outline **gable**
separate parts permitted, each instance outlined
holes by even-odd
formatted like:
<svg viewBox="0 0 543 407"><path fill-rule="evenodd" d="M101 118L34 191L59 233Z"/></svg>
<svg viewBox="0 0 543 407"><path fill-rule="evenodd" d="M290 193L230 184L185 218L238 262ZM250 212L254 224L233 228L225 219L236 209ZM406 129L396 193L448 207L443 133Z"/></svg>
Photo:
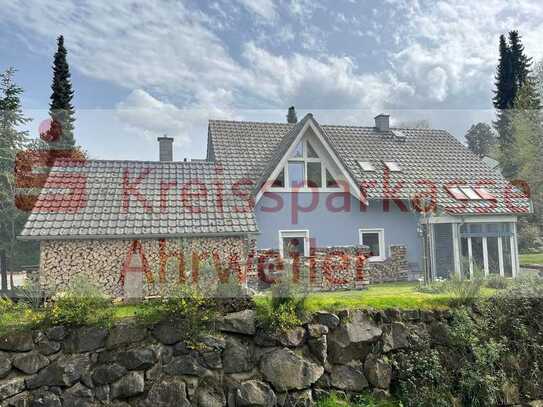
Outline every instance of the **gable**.
<svg viewBox="0 0 543 407"><path fill-rule="evenodd" d="M445 131L432 129L392 129L388 132L380 132L374 127L331 125L320 125L313 120L315 127L321 130L333 152L340 158L340 162L357 185L376 185L363 190L369 200L386 198L383 187L384 161L396 161L403 171L391 174L389 182L392 188L401 183L397 196L408 201L418 191L426 189L420 182L427 179L436 184L438 206L455 206L459 203L446 191L445 186L459 180L474 188L480 183L485 183L489 193L497 197L495 202L481 200L468 202L458 206L455 214L500 214L527 213L531 210L529 199L514 191L510 192L512 187L499 172L491 169L478 157L473 154L454 137ZM300 124L251 122L212 120L209 127L209 136L216 159L235 177L252 180L256 186L255 194L259 192L262 184L271 178L271 173L292 143L292 139L300 129ZM368 161L376 169L372 172L363 172L357 161ZM393 134L399 130L404 136L401 140Z"/></svg>
<svg viewBox="0 0 543 407"><path fill-rule="evenodd" d="M256 195L256 203L266 191L288 191L310 192L315 190L336 192L349 191L356 199L361 199L357 185L341 160L335 152L323 131L311 115L307 115L304 119L289 131L280 144L274 160L270 162L257 184ZM283 186L273 185L279 178L283 178ZM335 181L336 185L326 180Z"/></svg>

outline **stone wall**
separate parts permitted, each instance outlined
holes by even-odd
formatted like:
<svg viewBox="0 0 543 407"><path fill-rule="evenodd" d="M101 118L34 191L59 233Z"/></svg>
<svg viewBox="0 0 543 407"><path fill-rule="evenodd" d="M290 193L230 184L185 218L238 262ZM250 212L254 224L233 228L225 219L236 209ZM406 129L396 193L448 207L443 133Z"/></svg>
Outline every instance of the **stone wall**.
<svg viewBox="0 0 543 407"><path fill-rule="evenodd" d="M256 327L254 310L246 310L224 316L218 321L216 334L206 335L193 349L181 341L182 334L174 322L162 323L149 328L123 323L110 328L88 327L72 329L57 327L38 332L19 333L0 338L0 405L5 406L95 406L117 402L116 406L240 406L309 405L333 390L349 392L372 392L379 397L388 397L392 373L386 355L430 334L429 326L440 323L446 316L441 313L428 313L424 316L418 313L377 313L357 311L335 314L320 312L310 317L305 324L282 334L269 334Z"/></svg>
<svg viewBox="0 0 543 407"><path fill-rule="evenodd" d="M0 407L42 406L89 407L107 405L120 407L221 406L309 406L334 391L348 393L371 393L378 398L388 398L397 373L391 361L398 352L425 348L423 344L430 344L448 357L450 313L446 311L342 311L337 314L318 312L310 316L304 324L280 334L271 334L257 327L254 310L246 310L226 315L218 321L214 333L207 334L194 344L188 345L181 340L183 334L175 321L160 323L151 327L120 323L111 328L87 327L68 329L58 326L41 331L13 333L0 339ZM508 405L520 405L521 401L528 403L529 395L518 388L507 387ZM518 386L528 383L523 389L529 389L529 377L520 377ZM533 401L531 406L539 406L542 401Z"/></svg>
<svg viewBox="0 0 543 407"><path fill-rule="evenodd" d="M107 294L118 297L125 296L129 285L137 292L139 284L143 295L158 295L161 286L184 279L192 279L196 274L191 273L193 267L197 262L201 265L209 264L215 267L218 259L219 266L244 271L248 244L247 240L240 238L184 238L186 239L150 240L121 240L117 239L99 240L48 240L41 243L39 283L52 292L67 289L76 279L81 278L98 283Z"/></svg>

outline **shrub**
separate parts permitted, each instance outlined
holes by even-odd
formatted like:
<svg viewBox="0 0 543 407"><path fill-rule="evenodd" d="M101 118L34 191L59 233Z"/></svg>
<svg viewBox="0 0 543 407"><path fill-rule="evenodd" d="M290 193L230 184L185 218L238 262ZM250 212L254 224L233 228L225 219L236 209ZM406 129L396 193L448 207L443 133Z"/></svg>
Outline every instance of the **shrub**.
<svg viewBox="0 0 543 407"><path fill-rule="evenodd" d="M350 397L342 393L332 392L329 396L320 400L316 404L317 407L392 407L399 406L399 404L390 400L377 400L372 396L368 394L357 395Z"/></svg>
<svg viewBox="0 0 543 407"><path fill-rule="evenodd" d="M473 264L473 275L471 278L463 277L453 274L449 280L445 283L445 292L448 293L451 298L449 302L451 306L461 306L470 305L480 298L481 290L484 283L484 274L481 269L477 264Z"/></svg>
<svg viewBox="0 0 543 407"><path fill-rule="evenodd" d="M272 285L271 292L271 298L268 304L264 304L257 307L259 319L266 329L273 331L282 331L287 330L301 324L306 314L305 304L308 292L307 287L302 283L298 283L294 282L291 268L287 267L280 279ZM301 281L307 281L302 278Z"/></svg>
<svg viewBox="0 0 543 407"><path fill-rule="evenodd" d="M445 292L447 288L447 281L441 278L437 278L433 281L425 284L423 279L419 280L419 285L416 290L422 293L433 294L440 294Z"/></svg>
<svg viewBox="0 0 543 407"><path fill-rule="evenodd" d="M0 299L0 315L2 315L13 312L18 308L17 304L14 302L9 298L1 296Z"/></svg>
<svg viewBox="0 0 543 407"><path fill-rule="evenodd" d="M225 281L218 280L215 292L215 297L220 298L238 298L247 296L246 290L242 286L237 276L231 273L230 273Z"/></svg>
<svg viewBox="0 0 543 407"><path fill-rule="evenodd" d="M495 289L500 290L508 288L511 282L510 280L500 275L495 274L485 280L485 283L486 287Z"/></svg>
<svg viewBox="0 0 543 407"><path fill-rule="evenodd" d="M518 222L518 241L519 251L522 253L526 253L537 252L543 249L543 244L539 228L537 225L529 223L525 221Z"/></svg>
<svg viewBox="0 0 543 407"><path fill-rule="evenodd" d="M95 286L87 280L83 279L78 279L74 283L67 291L56 294L53 298L52 303L45 307L45 323L52 325L76 326L93 325L107 326L111 324L113 320L114 310L111 300L106 296Z"/></svg>
<svg viewBox="0 0 543 407"><path fill-rule="evenodd" d="M30 279L26 279L24 283L19 289L23 302L29 306L33 310L38 310L43 304L45 296L45 293L38 282Z"/></svg>
<svg viewBox="0 0 543 407"><path fill-rule="evenodd" d="M475 319L464 309L456 310L453 314L450 332L451 339L455 354L461 367L458 373L458 388L457 392L461 395L464 405L477 406L495 405L499 403L501 396L501 389L506 379L506 375L501 364L507 354L505 345L500 337L495 335L488 327L489 310L485 301L477 305L483 318Z"/></svg>
<svg viewBox="0 0 543 407"><path fill-rule="evenodd" d="M190 342L195 340L204 333L210 331L216 315L211 298L206 298L198 289L185 285L180 285L170 290L169 294L158 300L153 300L146 303L137 309L136 316L139 321L145 324L150 324L162 321L170 321L179 324L179 329L182 333L185 340Z"/></svg>
<svg viewBox="0 0 543 407"><path fill-rule="evenodd" d="M445 376L446 368L442 363L438 350L427 348L422 349L399 351L393 358L393 365L397 374L392 390L405 407L440 407L450 406L453 398L449 388L449 378Z"/></svg>

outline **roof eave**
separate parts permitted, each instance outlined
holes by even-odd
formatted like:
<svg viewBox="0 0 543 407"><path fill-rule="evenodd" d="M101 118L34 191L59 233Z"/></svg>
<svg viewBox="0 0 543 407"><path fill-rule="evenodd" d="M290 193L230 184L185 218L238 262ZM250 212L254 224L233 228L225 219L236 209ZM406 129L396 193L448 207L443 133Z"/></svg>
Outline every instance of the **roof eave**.
<svg viewBox="0 0 543 407"><path fill-rule="evenodd" d="M143 234L145 235L138 234L116 235L81 235L59 236L23 236L21 235L17 237L18 240L27 241L56 240L99 240L104 239L127 240L132 240L136 239L140 240L149 239L161 239L184 238L195 238L218 237L232 237L256 235L260 234L259 230L250 232L225 232L203 233L168 234Z"/></svg>

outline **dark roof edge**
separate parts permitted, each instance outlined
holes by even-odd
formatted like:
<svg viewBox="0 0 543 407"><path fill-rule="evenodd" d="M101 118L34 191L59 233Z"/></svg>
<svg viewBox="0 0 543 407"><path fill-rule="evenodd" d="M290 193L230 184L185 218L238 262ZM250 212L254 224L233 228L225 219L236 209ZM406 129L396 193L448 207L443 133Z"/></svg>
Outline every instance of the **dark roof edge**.
<svg viewBox="0 0 543 407"><path fill-rule="evenodd" d="M198 233L176 234L156 234L134 235L106 235L56 236L18 236L17 239L25 241L38 240L98 240L105 239L126 240L141 239L139 240L152 239L158 239L165 238L163 239L178 238L192 238L223 237L246 236L259 234L260 232L217 232L213 233Z"/></svg>

